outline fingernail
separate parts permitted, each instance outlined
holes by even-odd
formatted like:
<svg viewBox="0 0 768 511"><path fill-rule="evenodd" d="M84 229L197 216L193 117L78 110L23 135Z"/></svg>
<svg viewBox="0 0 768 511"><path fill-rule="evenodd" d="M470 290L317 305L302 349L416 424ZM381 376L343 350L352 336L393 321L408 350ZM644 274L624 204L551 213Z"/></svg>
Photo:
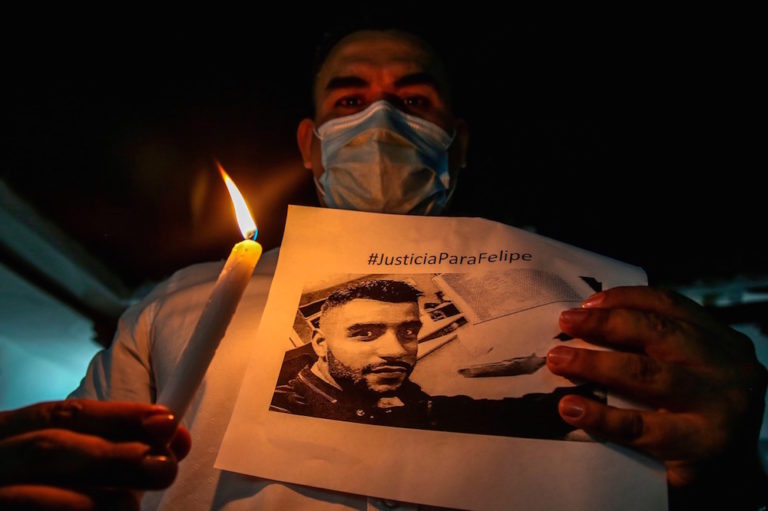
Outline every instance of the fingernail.
<svg viewBox="0 0 768 511"><path fill-rule="evenodd" d="M585 413L585 407L579 402L574 400L564 399L560 404L560 410L562 415L571 419L578 419L582 417Z"/></svg>
<svg viewBox="0 0 768 511"><path fill-rule="evenodd" d="M169 408L163 405L156 404L152 404L147 413L147 416L149 416L161 414L167 414L172 413Z"/></svg>
<svg viewBox="0 0 768 511"><path fill-rule="evenodd" d="M589 313L589 311L581 309L570 309L565 311L561 312L559 320L561 325L575 325L583 321Z"/></svg>
<svg viewBox="0 0 768 511"><path fill-rule="evenodd" d="M584 308L596 308L601 306L604 300L605 296L605 292L599 292L594 294L587 298L583 301L581 306Z"/></svg>
<svg viewBox="0 0 768 511"><path fill-rule="evenodd" d="M549 364L558 367L568 366L573 359L576 352L572 349L564 347L558 347L551 349L547 355L547 360Z"/></svg>
<svg viewBox="0 0 768 511"><path fill-rule="evenodd" d="M171 479L175 476L176 468L175 462L167 455L149 454L143 457L141 463L142 470L146 472L150 479L160 483Z"/></svg>
<svg viewBox="0 0 768 511"><path fill-rule="evenodd" d="M142 426L144 430L151 439L162 442L166 442L171 439L177 428L177 425L174 414L166 413L161 415L152 415L146 418L142 422Z"/></svg>

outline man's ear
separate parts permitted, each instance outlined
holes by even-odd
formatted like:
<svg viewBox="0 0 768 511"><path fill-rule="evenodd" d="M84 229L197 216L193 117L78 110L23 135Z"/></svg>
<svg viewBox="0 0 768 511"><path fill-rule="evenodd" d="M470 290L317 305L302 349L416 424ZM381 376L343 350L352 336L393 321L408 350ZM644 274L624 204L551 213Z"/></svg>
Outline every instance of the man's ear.
<svg viewBox="0 0 768 511"><path fill-rule="evenodd" d="M312 170L312 144L313 142L315 125L313 120L309 118L304 118L299 123L297 131L297 141L299 149L301 153L303 164L306 169Z"/></svg>
<svg viewBox="0 0 768 511"><path fill-rule="evenodd" d="M312 342L312 346L316 354L321 361L326 361L327 357L327 345L324 334L322 332L319 328L313 330Z"/></svg>

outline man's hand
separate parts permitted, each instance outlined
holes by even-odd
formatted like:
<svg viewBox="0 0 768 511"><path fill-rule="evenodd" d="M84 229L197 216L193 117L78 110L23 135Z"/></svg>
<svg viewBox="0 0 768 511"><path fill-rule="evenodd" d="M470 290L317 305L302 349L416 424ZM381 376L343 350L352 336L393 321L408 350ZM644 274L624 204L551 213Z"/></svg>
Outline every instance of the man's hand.
<svg viewBox="0 0 768 511"><path fill-rule="evenodd" d="M165 488L171 484L177 472L177 462L190 451L190 433L178 424L167 408L156 405L124 402L103 402L87 400L67 400L37 404L16 410L0 412L0 509L62 509L71 510L114 509L138 509L141 490Z"/></svg>
<svg viewBox="0 0 768 511"><path fill-rule="evenodd" d="M557 347L549 351L547 365L556 374L603 384L611 391L651 405L651 411L617 409L576 396L565 397L560 401L559 411L565 421L601 438L629 446L658 458L666 463L670 488L699 487L709 484L747 486L766 483L757 455L757 441L763 413L767 376L766 369L757 361L752 343L747 337L716 321L694 302L674 293L645 287L621 287L599 293L587 299L581 308L564 311L560 317L560 328L569 335L620 350L613 352Z"/></svg>

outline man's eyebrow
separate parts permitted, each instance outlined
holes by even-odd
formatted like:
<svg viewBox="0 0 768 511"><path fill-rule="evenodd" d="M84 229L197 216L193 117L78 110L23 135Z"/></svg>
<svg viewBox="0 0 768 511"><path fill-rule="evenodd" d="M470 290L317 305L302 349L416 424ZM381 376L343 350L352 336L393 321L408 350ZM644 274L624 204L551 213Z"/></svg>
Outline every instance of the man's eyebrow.
<svg viewBox="0 0 768 511"><path fill-rule="evenodd" d="M383 323L356 323L347 327L347 331L351 332L352 331L360 329L377 327L380 328L384 328L387 326Z"/></svg>
<svg viewBox="0 0 768 511"><path fill-rule="evenodd" d="M399 78L394 82L395 88L400 88L413 85L430 85L439 90L441 90L440 84L436 78L431 74L427 72L419 72L406 75ZM325 91L347 88L361 88L369 85L368 81L358 76L352 75L347 76L340 76L332 78L325 87Z"/></svg>
<svg viewBox="0 0 768 511"><path fill-rule="evenodd" d="M413 85L430 85L439 90L443 89L435 76L427 72L419 72L406 75L397 79L394 83L395 87L400 88Z"/></svg>
<svg viewBox="0 0 768 511"><path fill-rule="evenodd" d="M341 76L332 78L328 83L325 88L326 91L348 88L356 88L365 87L369 85L368 81L358 76L351 75L349 76Z"/></svg>

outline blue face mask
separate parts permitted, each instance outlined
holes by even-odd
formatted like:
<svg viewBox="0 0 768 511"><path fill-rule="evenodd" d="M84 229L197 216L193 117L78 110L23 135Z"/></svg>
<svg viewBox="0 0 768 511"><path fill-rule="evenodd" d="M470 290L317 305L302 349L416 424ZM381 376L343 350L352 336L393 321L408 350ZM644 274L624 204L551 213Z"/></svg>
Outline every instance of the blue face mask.
<svg viewBox="0 0 768 511"><path fill-rule="evenodd" d="M453 191L450 181L447 149L454 138L438 126L421 118L404 113L382 99L358 113L328 121L316 129L315 134L321 141L321 151L324 173L315 181L321 202L332 208L407 214L440 214Z"/></svg>

